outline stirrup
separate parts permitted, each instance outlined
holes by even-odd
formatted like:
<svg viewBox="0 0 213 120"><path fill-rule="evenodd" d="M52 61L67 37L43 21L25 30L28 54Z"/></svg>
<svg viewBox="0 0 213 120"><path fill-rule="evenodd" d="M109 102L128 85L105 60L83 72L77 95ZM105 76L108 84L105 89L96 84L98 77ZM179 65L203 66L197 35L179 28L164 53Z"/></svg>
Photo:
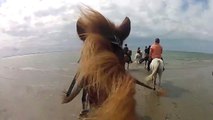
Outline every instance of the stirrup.
<svg viewBox="0 0 213 120"><path fill-rule="evenodd" d="M89 110L82 110L79 115L79 118L84 118L88 117L88 114Z"/></svg>

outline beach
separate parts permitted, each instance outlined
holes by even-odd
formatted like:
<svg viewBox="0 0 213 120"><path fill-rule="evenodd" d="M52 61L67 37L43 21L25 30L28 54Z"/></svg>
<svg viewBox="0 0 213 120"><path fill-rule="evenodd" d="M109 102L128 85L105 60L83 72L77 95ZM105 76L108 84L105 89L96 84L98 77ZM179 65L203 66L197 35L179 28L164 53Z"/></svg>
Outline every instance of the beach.
<svg viewBox="0 0 213 120"><path fill-rule="evenodd" d="M81 102L81 93L74 100L67 104L61 104L63 91L67 90L75 74L78 67L77 61L78 61L80 53L79 51L75 52L66 51L62 52L44 53L18 56L3 58L0 61L0 120L77 120L82 107ZM162 78L162 87L166 92L166 96L157 96L155 92L143 87L136 85L136 93L135 98L137 102L137 106L136 107L140 120L213 120L213 113L212 115L213 108L213 54L180 52L168 52L164 54L165 68ZM143 82L145 77L149 74L144 68L144 64L140 64L132 63L129 71L134 77Z"/></svg>

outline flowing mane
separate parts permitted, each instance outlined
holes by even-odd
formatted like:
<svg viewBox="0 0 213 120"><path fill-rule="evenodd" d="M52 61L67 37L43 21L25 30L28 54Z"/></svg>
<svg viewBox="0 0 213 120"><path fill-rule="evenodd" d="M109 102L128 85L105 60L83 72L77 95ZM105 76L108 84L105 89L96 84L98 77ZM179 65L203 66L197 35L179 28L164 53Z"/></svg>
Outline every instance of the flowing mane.
<svg viewBox="0 0 213 120"><path fill-rule="evenodd" d="M102 15L98 12L90 8L85 8L82 12L81 16L77 22L77 31L80 38L84 43L81 53L81 58L79 63L79 67L77 77L77 84L87 89L91 100L95 98L94 109L90 113L89 117L95 120L135 120L136 118L135 103L136 105L135 99L134 101L135 87L134 78L125 70L124 63L123 55L121 47L124 41L129 34L130 30L130 20L126 17L120 26L116 26Z"/></svg>

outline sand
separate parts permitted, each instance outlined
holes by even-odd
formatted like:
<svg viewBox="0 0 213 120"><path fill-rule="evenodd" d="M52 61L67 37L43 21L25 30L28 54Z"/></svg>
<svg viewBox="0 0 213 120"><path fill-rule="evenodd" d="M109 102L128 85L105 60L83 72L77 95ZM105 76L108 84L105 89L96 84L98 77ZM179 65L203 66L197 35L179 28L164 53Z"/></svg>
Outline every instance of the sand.
<svg viewBox="0 0 213 120"><path fill-rule="evenodd" d="M59 67L60 69L51 70L55 66L43 66L43 68L50 68L48 69L35 69L35 65L31 64L31 68L24 60L28 58L21 58L5 59L1 60L0 67L0 120L77 120L79 112L81 111L81 95L79 95L71 102L67 104L61 104L63 90L67 89L76 71L77 65L75 64L68 64L64 70L64 66ZM137 102L137 112L141 120L213 120L213 75L212 77L213 66L212 62L207 61L205 64L195 63L189 64L191 65L184 64L178 67L173 65L167 64L166 69L162 77L162 89L166 90L167 94L164 96L158 96L152 91L137 85L136 90L137 90L135 98ZM142 81L143 81L148 72L144 70L144 66L140 65L132 64L129 71L132 75ZM46 61L47 64L50 61Z"/></svg>

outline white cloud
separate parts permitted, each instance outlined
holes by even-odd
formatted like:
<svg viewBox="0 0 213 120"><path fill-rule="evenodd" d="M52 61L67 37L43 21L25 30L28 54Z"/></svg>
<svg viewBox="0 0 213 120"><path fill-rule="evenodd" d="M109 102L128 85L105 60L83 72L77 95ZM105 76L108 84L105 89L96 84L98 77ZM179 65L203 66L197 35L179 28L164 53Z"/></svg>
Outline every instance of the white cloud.
<svg viewBox="0 0 213 120"><path fill-rule="evenodd" d="M212 40L213 23L211 21L213 18L213 0L140 0L90 0L69 0L71 1L63 0L8 0L6 1L0 2L0 48L11 46L22 48L31 46L36 47L42 46L53 47L59 45L63 46L63 44L67 45L67 43L79 45L77 38L75 27L75 23L79 15L79 7L82 3L91 7L99 11L115 23L119 23L127 16L129 16L132 22L132 27L131 36L136 36L150 38L158 36L162 38L171 39L186 39Z"/></svg>

